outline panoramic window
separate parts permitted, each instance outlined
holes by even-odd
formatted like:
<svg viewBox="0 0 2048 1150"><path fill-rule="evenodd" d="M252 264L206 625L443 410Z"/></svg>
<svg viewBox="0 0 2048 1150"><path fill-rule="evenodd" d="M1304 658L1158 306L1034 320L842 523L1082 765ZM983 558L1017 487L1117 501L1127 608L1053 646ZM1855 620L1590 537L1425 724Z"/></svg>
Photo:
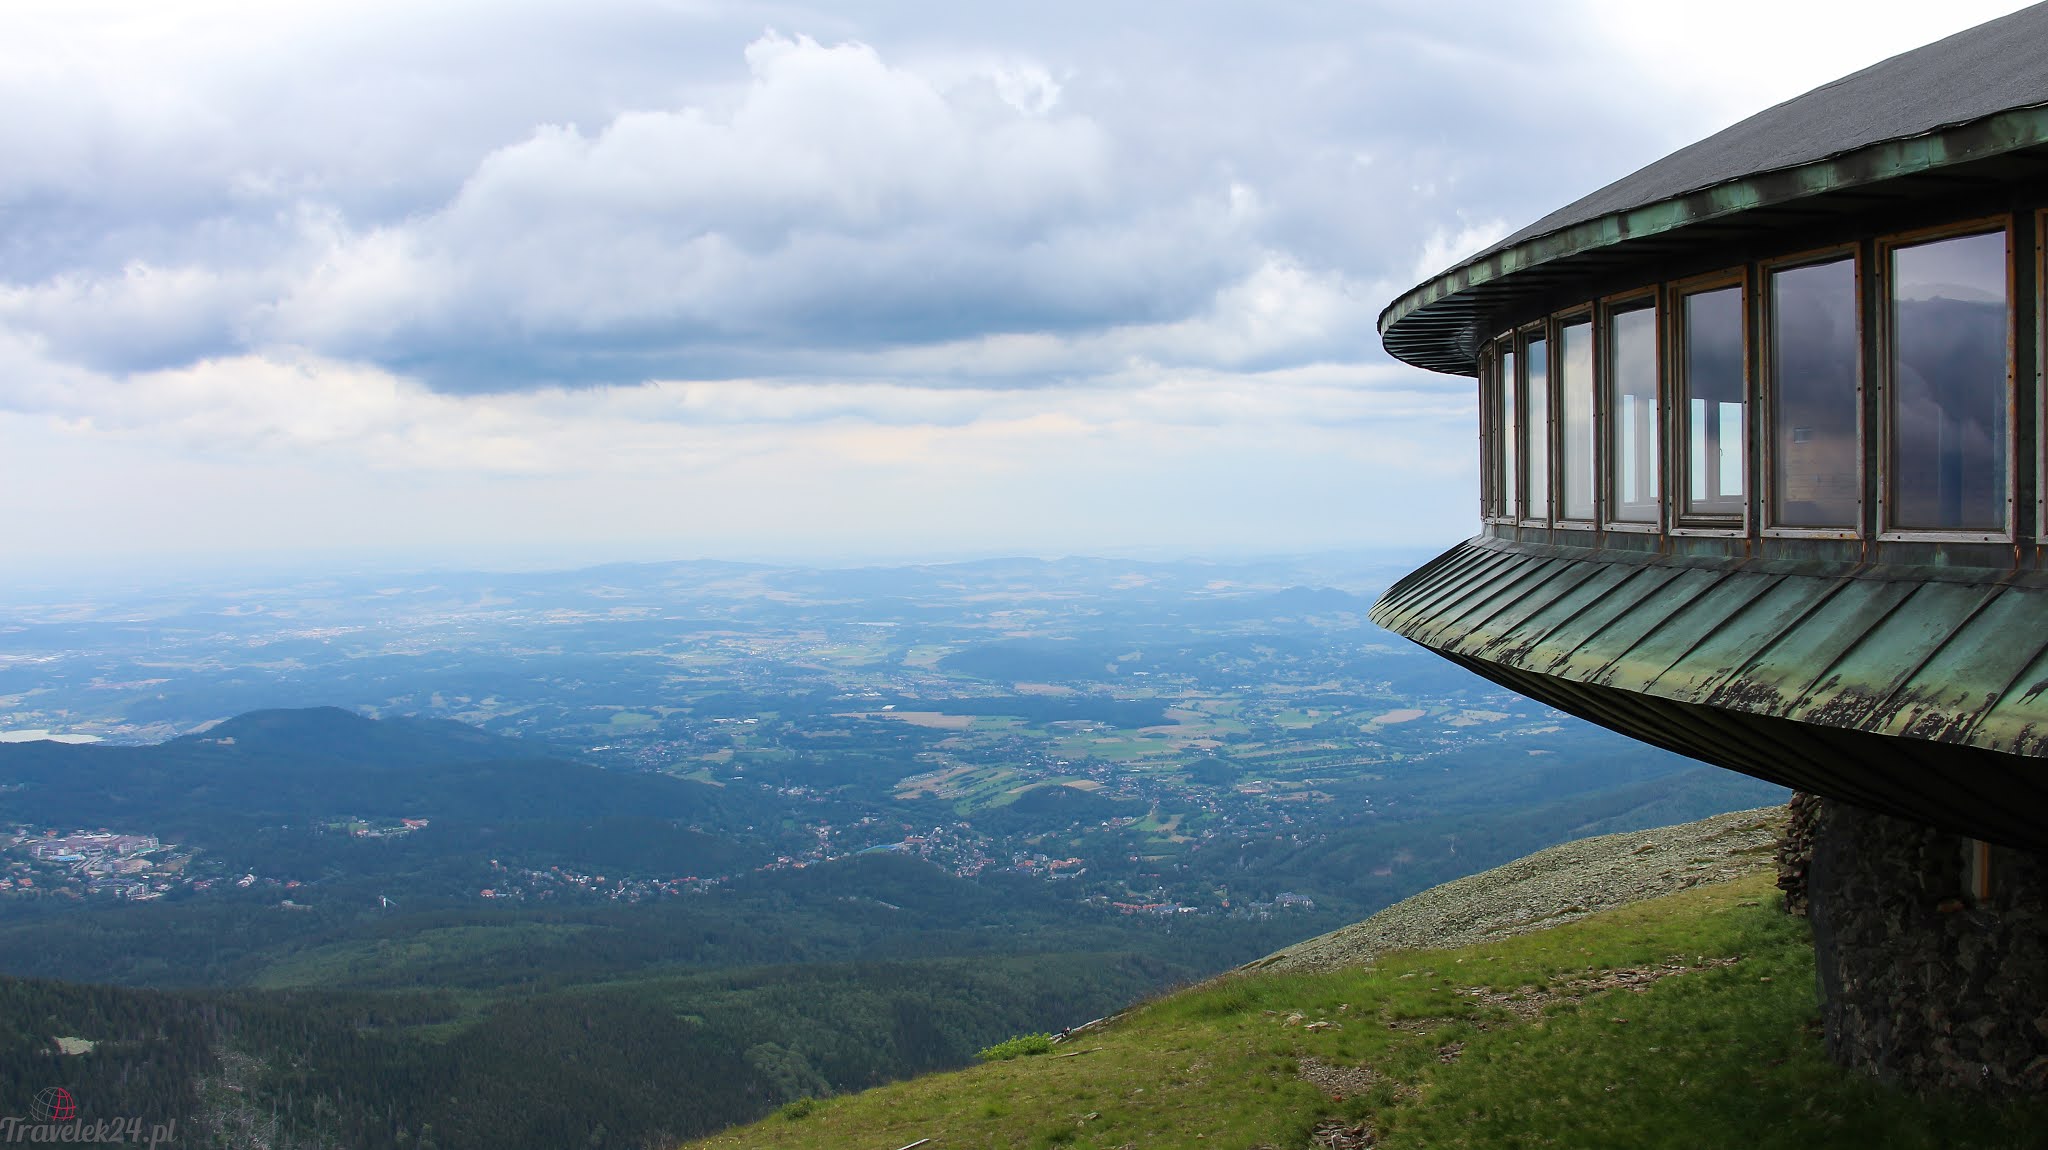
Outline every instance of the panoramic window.
<svg viewBox="0 0 2048 1150"><path fill-rule="evenodd" d="M1566 324L1560 332L1559 393L1559 452L1560 518L1572 520L1592 520L1595 515L1594 478L1594 396L1592 323L1585 321Z"/></svg>
<svg viewBox="0 0 2048 1150"><path fill-rule="evenodd" d="M1745 383L1743 345L1743 291L1738 285L1685 295L1679 305L1682 368L1684 512L1686 516L1724 518L1742 515L1745 504Z"/></svg>
<svg viewBox="0 0 2048 1150"><path fill-rule="evenodd" d="M1549 499L1548 401L1549 397L1547 341L1541 337L1527 340L1524 349L1525 369L1524 432L1523 452L1525 460L1526 516L1533 519L1547 519Z"/></svg>
<svg viewBox="0 0 2048 1150"><path fill-rule="evenodd" d="M1890 417L1886 526L1899 529L2003 531L2007 524L2007 467L2008 315L2006 235L1998 232L1927 242L1892 250L1888 277Z"/></svg>
<svg viewBox="0 0 2048 1150"><path fill-rule="evenodd" d="M1499 514L1513 518L1518 515L1518 431L1519 423L1517 378L1516 373L1517 357L1511 344L1504 344L1500 353L1498 377L1501 400L1497 435L1501 457L1499 497Z"/></svg>
<svg viewBox="0 0 2048 1150"><path fill-rule="evenodd" d="M1610 485L1609 517L1617 522L1654 523L1658 520L1659 480L1658 385L1656 311L1652 304L1610 314L1608 318L1608 382Z"/></svg>
<svg viewBox="0 0 2048 1150"><path fill-rule="evenodd" d="M1832 262L1784 269L1770 274L1769 358L1772 525L1781 527L1852 528L1858 524L1860 506L1858 400L1860 354L1855 260L1846 258Z"/></svg>

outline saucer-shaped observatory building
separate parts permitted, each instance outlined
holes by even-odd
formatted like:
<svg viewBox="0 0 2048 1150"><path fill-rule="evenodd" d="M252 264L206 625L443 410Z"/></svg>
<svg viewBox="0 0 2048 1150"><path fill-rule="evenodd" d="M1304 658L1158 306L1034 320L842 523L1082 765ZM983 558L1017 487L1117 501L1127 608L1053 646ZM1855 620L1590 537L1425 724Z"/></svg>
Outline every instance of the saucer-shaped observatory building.
<svg viewBox="0 0 2048 1150"><path fill-rule="evenodd" d="M1928 904L1926 926L1940 962L1973 920L2005 959L2040 942L2006 938L2021 915L2009 900L2038 900L2038 852L2048 848L2048 411L2041 357L2048 208L2048 5L2039 5L1894 58L1760 113L1556 211L1394 300L1379 319L1386 350L1412 365L1478 379L1482 531L1394 585L1373 609L1374 621L1506 687L1647 742L1833 800L1858 826L1823 832L1815 868L1834 858L1835 885ZM2008 1062L2048 1056L2039 1033L1998 1060L1872 1022L1897 1049L1857 1051L1857 1006L1830 978L1831 953L1865 945L1846 895L1824 917L1818 889L1815 910L1832 1039L1845 1056L1923 1080L2030 1080ZM1949 973L1998 989L2006 981L2048 980L2048 967ZM1897 940L1867 959L1888 970L1908 961ZM2036 1007L2003 1002L1955 1009L1998 1014ZM1939 988L1900 986L1893 998L1941 996Z"/></svg>

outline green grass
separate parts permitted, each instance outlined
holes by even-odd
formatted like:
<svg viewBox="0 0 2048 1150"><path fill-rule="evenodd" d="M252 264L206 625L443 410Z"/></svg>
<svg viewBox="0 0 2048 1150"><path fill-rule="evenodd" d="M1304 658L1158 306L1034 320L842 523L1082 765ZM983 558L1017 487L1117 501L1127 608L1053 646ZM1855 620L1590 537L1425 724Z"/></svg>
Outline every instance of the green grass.
<svg viewBox="0 0 2048 1150"><path fill-rule="evenodd" d="M983 1062L1011 1061L1019 1057L1043 1055L1051 1052L1055 1048L1052 1036L1043 1032L1014 1037L980 1050L976 1056Z"/></svg>
<svg viewBox="0 0 2048 1150"><path fill-rule="evenodd" d="M1228 978L1150 1003L1102 1030L1074 1036L1044 1056L1000 1061L820 1102L799 1120L776 1119L716 1136L700 1146L780 1148L897 1147L929 1136L932 1150L963 1148L1265 1147L1308 1150L1319 1122L1370 1123L1384 1147L1855 1147L2001 1147L2048 1145L2048 1104L1918 1100L1832 1066L1820 1050L1807 923L1780 912L1767 875L1627 907L1551 930L1473 948L1391 955L1373 969ZM1616 970L1668 971L1640 991L1596 988ZM1332 1069L1352 1075L1324 1089L1303 1074L1329 1081Z"/></svg>
<svg viewBox="0 0 2048 1150"><path fill-rule="evenodd" d="M797 1121L810 1116L816 1109L818 1104L816 1098L804 1097L785 1104L776 1111L776 1117L786 1121Z"/></svg>

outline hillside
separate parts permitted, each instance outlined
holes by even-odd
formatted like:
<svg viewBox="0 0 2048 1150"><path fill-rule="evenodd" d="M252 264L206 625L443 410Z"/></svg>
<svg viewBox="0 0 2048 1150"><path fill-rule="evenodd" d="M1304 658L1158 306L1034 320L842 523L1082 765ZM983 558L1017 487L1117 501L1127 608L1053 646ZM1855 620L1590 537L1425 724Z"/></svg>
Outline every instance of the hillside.
<svg viewBox="0 0 2048 1150"><path fill-rule="evenodd" d="M605 822L678 824L729 830L775 816L776 808L758 798L671 777L611 771L549 753L553 748L489 734L456 722L410 718L368 719L334 707L253 712L213 726L205 732L147 746L69 745L51 742L0 744L0 776L10 784L0 799L0 819L51 827L129 824L230 857L239 865L261 865L251 845L286 829L313 835L322 821L430 816L434 826L417 841L494 832L551 840L533 853L616 855L623 837ZM748 854L728 837L676 828L661 849L716 864ZM347 861L358 874L383 861L384 850Z"/></svg>
<svg viewBox="0 0 2048 1150"><path fill-rule="evenodd" d="M1728 881L1769 866L1784 816L1784 808L1757 808L1662 828L1590 837L1544 850L1495 868L1433 887L1352 925L1291 946L1246 966L1247 970L1328 970L1370 961L1376 956L1396 950L1463 946L1547 928L1599 912L1702 885Z"/></svg>
<svg viewBox="0 0 2048 1150"><path fill-rule="evenodd" d="M699 1150L848 1147L1021 1148L1231 1147L1270 1150L1375 1147L1664 1147L1769 1146L2004 1147L2048 1144L2048 1104L1918 1100L1838 1069L1826 1060L1817 1034L1811 943L1806 921L1784 914L1757 838L1757 811L1688 826L1574 843L1427 893L1347 930L1284 951L1269 960L1071 1033L1042 1053L786 1108L773 1118L693 1144ZM1572 884L1615 902L1644 873L1640 900L1603 910L1550 906ZM1453 940L1489 939L1452 949L1388 949L1416 942L1432 920ZM1661 853L1682 865L1616 865ZM1371 964L1342 963L1345 950L1377 953Z"/></svg>
<svg viewBox="0 0 2048 1150"><path fill-rule="evenodd" d="M1692 784L1711 769L1613 774L1491 760L1472 748L1397 768L1414 780L1355 807L1329 791L1334 817L1278 834L1174 805L1172 792L1122 794L1096 779L1002 779L968 823L943 801L601 767L540 740L507 738L455 723L317 709L257 711L154 746L0 744L0 826L9 826L0 914L0 1019L0 1115L23 1111L45 1087L73 1089L88 1116L128 1105L218 1130L258 1111L281 1115L273 1145L403 1149L431 1136L442 1149L565 1144L630 1150L708 1134L792 1103L971 1064L976 1050L1016 1033L1069 1025L1229 968L1453 875L1562 839L1722 808L1731 792ZM1548 921L1651 892L1615 876L1672 884L1711 877L1675 839L1650 867L1625 835L1612 841L1614 897L1556 885L1545 866L1485 902L1503 923ZM1087 890L1097 870L1113 876L1103 890L1182 904L1171 916L1121 913ZM1445 922L1415 917L1427 896L1373 919L1440 937ZM1209 765L1223 779L1279 776L1218 754ZM1724 863L1755 848L1733 840L1706 848ZM1769 836L1759 816L1737 816L1752 839Z"/></svg>
<svg viewBox="0 0 2048 1150"><path fill-rule="evenodd" d="M0 948L0 1116L30 1114L43 1090L68 1089L87 1123L129 1114L176 1122L200 1144L246 1127L275 1149L414 1150L573 1145L599 1150L640 1150L756 1118L794 1097L851 1090L970 1062L976 1050L1009 1034L1092 1016L1239 961L1287 939L1289 922L1160 922L1107 913L1029 875L960 876L904 851L863 852L802 866L756 867L792 840L815 842L770 789L726 786L551 757L549 747L435 720L382 719L322 708L252 713L155 746L0 745ZM834 803L805 801L804 810L846 820ZM692 886L668 879L722 869Z"/></svg>
<svg viewBox="0 0 2048 1150"><path fill-rule="evenodd" d="M1061 954L676 972L490 998L463 990L363 991L321 989L161 991L0 977L0 1116L30 1113L39 1092L55 1086L70 1090L86 1123L135 1114L178 1125L203 1146L255 1121L271 1150L412 1150L418 1147L646 1147L752 1119L799 1093L857 1088L965 1062L977 1048L1048 1017L1075 1017L1139 997L1171 972L1163 963L1129 955Z"/></svg>

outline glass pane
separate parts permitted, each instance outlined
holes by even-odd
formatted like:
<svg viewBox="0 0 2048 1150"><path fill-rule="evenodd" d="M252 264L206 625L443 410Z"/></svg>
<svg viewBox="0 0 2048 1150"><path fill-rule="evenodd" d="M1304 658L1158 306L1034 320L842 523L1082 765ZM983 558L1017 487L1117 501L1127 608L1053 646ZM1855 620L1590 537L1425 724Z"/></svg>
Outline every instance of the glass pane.
<svg viewBox="0 0 2048 1150"><path fill-rule="evenodd" d="M1518 484L1519 415L1517 399L1516 356L1515 351L1504 349L1500 357L1500 376L1502 394L1500 443L1502 452L1501 487L1501 513L1511 517L1518 516Z"/></svg>
<svg viewBox="0 0 2048 1150"><path fill-rule="evenodd" d="M1926 529L2003 530L2006 525L2007 354L2006 240L2003 232L1927 243L1893 251L1891 273L1891 443L1889 526Z"/></svg>
<svg viewBox="0 0 2048 1150"><path fill-rule="evenodd" d="M1610 452L1613 470L1610 517L1621 522L1654 523L1658 518L1658 380L1655 309L1647 307L1614 315L1609 320L1610 366Z"/></svg>
<svg viewBox="0 0 2048 1150"><path fill-rule="evenodd" d="M1742 292L1739 286L1687 295L1680 306L1684 331L1684 370L1686 475L1685 512L1690 515L1735 516L1743 513L1745 500L1744 432L1745 396L1742 332Z"/></svg>
<svg viewBox="0 0 2048 1150"><path fill-rule="evenodd" d="M1588 322L1567 325L1561 330L1560 395L1560 452L1561 518L1592 521L1595 514L1594 491L1592 325Z"/></svg>
<svg viewBox="0 0 2048 1150"><path fill-rule="evenodd" d="M1526 344L1526 419L1524 446L1526 462L1525 479L1527 491L1526 514L1529 518L1548 518L1549 487L1547 345L1545 340L1535 339Z"/></svg>
<svg viewBox="0 0 2048 1150"><path fill-rule="evenodd" d="M1480 363L1480 390L1482 409L1481 477L1482 495L1482 516L1491 517L1501 514L1501 388L1494 350L1489 348L1482 352Z"/></svg>
<svg viewBox="0 0 2048 1150"><path fill-rule="evenodd" d="M1771 277L1771 339L1773 524L1794 527L1854 527L1858 522L1859 486L1857 285L1854 260L1776 271Z"/></svg>

